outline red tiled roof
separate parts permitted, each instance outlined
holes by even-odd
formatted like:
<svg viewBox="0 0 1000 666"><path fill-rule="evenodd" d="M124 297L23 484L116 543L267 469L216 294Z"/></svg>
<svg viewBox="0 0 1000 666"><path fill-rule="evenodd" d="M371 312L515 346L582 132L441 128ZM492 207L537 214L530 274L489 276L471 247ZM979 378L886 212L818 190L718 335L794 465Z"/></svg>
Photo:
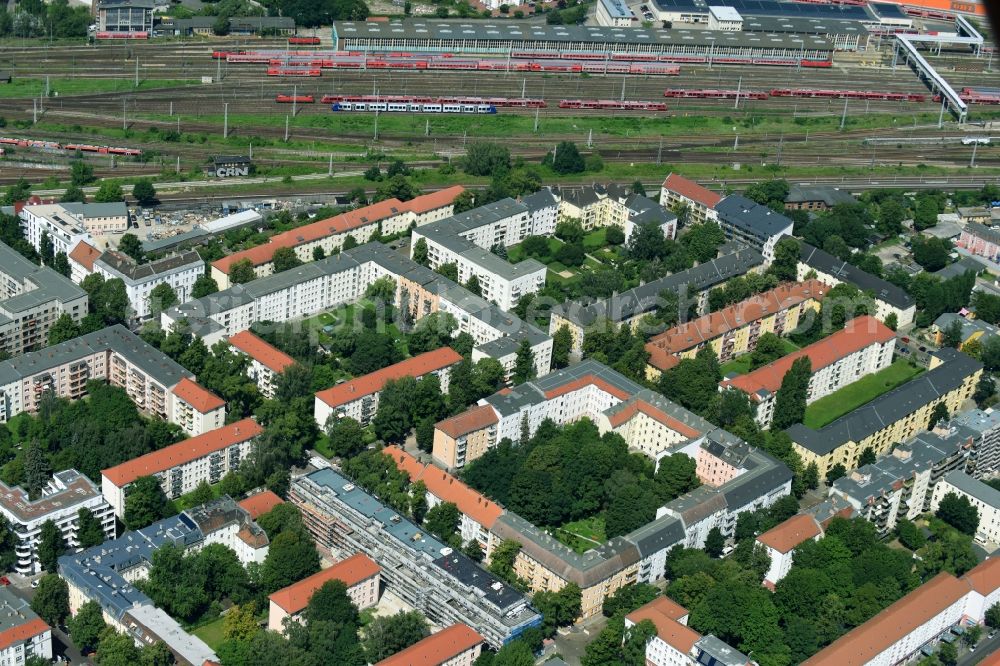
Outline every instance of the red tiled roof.
<svg viewBox="0 0 1000 666"><path fill-rule="evenodd" d="M637 624L644 620L650 620L656 627L659 638L684 654L688 654L696 642L702 638L699 633L678 621L688 614L688 610L662 595L625 616L627 619Z"/></svg>
<svg viewBox="0 0 1000 666"><path fill-rule="evenodd" d="M820 535L822 531L814 517L808 514L800 514L792 517L758 536L757 540L781 553L787 553L803 542Z"/></svg>
<svg viewBox="0 0 1000 666"><path fill-rule="evenodd" d="M761 391L776 392L780 387L782 380L796 359L806 356L810 359L813 373L876 343L883 344L895 338L894 332L873 317L866 315L855 318L847 323L843 329L825 338L749 373L724 382L723 385L732 386L741 390L752 396Z"/></svg>
<svg viewBox="0 0 1000 666"><path fill-rule="evenodd" d="M968 584L943 571L928 582L894 603L863 624L844 635L803 663L809 666L863 666L902 638L927 622L968 593Z"/></svg>
<svg viewBox="0 0 1000 666"><path fill-rule="evenodd" d="M203 457L259 435L263 430L251 417L219 428L190 439L186 439L164 448L138 457L116 466L102 471L102 476L119 488L123 487L140 477L155 474Z"/></svg>
<svg viewBox="0 0 1000 666"><path fill-rule="evenodd" d="M235 347L274 372L278 373L282 372L289 366L295 363L294 359L268 343L247 329L232 336L228 339L229 344Z"/></svg>
<svg viewBox="0 0 1000 666"><path fill-rule="evenodd" d="M723 198L718 194L702 186L695 182L674 173L670 173L663 183L664 188L701 204L712 210Z"/></svg>
<svg viewBox="0 0 1000 666"><path fill-rule="evenodd" d="M462 360L462 356L449 347L443 347L436 350L424 353L369 374L316 393L316 397L331 407L337 407L381 391L387 382L405 377L419 377L455 364Z"/></svg>
<svg viewBox="0 0 1000 666"><path fill-rule="evenodd" d="M239 506L248 512L251 518L255 520L260 516L271 511L276 506L284 503L280 496L270 490L263 490L238 502Z"/></svg>
<svg viewBox="0 0 1000 666"><path fill-rule="evenodd" d="M617 428L638 413L641 412L686 437L697 437L703 433L671 416L644 400L638 399L624 408L614 413L608 418L612 428Z"/></svg>
<svg viewBox="0 0 1000 666"><path fill-rule="evenodd" d="M83 266L89 271L93 271L93 266L95 261L101 254L101 252L86 242L81 240L69 254L69 258L75 261L79 264Z"/></svg>
<svg viewBox="0 0 1000 666"><path fill-rule="evenodd" d="M51 629L42 619L36 617L22 624L10 628L4 631L0 632L0 650L6 649L12 646L25 641L46 631Z"/></svg>
<svg viewBox="0 0 1000 666"><path fill-rule="evenodd" d="M963 578L967 580L972 589L985 596L991 594L1000 587L1000 557L991 557L978 565L966 573Z"/></svg>
<svg viewBox="0 0 1000 666"><path fill-rule="evenodd" d="M391 457L398 467L409 475L412 483L419 480L424 482L429 492L443 501L454 503L460 512L468 516L487 529L491 529L495 522L503 513L503 509L497 504L446 472L430 464L425 465L417 461L414 457L397 446L388 446L382 451Z"/></svg>
<svg viewBox="0 0 1000 666"><path fill-rule="evenodd" d="M465 624L454 624L377 663L376 666L439 666L473 648L484 641L483 637Z"/></svg>
<svg viewBox="0 0 1000 666"><path fill-rule="evenodd" d="M421 196L407 202L391 199L353 210L272 236L267 243L232 254L213 262L212 266L227 274L233 264L247 258L255 267L269 262L278 248L287 247L291 248L337 234L349 232L360 227L393 217L406 212L423 213L448 205L465 189L460 186L456 186L447 189Z"/></svg>
<svg viewBox="0 0 1000 666"><path fill-rule="evenodd" d="M644 348L650 353L649 364L660 369L668 369L678 363L677 359L669 360L669 358L715 339L731 331L745 326L751 322L791 308L811 299L821 300L830 289L817 279L804 282L785 284L718 311L703 316L668 330L653 338Z"/></svg>
<svg viewBox="0 0 1000 666"><path fill-rule="evenodd" d="M342 582L349 588L373 577L381 571L380 566L365 554L358 553L330 567L280 590L270 595L269 599L291 615L297 614L305 608L313 594L328 581L337 580Z"/></svg>
<svg viewBox="0 0 1000 666"><path fill-rule="evenodd" d="M434 425L436 429L441 431L450 437L457 438L498 423L498 418L493 408L488 405L478 405L471 408L460 414L443 420Z"/></svg>
<svg viewBox="0 0 1000 666"><path fill-rule="evenodd" d="M225 406L225 401L190 379L185 377L171 390L174 395L190 405L199 412L204 414Z"/></svg>
<svg viewBox="0 0 1000 666"><path fill-rule="evenodd" d="M547 399L552 399L584 388L591 385L595 386L621 400L626 400L632 396L625 391L594 375L587 375L558 386L548 391L545 395Z"/></svg>

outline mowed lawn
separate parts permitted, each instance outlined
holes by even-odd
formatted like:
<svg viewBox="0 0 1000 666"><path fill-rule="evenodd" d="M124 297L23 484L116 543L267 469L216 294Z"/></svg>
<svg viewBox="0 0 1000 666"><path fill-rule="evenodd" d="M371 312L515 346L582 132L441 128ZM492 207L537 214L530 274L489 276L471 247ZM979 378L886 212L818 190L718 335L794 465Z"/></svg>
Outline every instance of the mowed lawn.
<svg viewBox="0 0 1000 666"><path fill-rule="evenodd" d="M893 364L879 372L865 377L815 402L807 407L803 424L813 429L821 428L845 414L867 403L924 372L924 368L912 365L908 360L897 359Z"/></svg>
<svg viewBox="0 0 1000 666"><path fill-rule="evenodd" d="M213 650L217 649L221 643L225 640L224 631L224 617L220 617L215 620L199 627L193 630L193 633L206 643Z"/></svg>
<svg viewBox="0 0 1000 666"><path fill-rule="evenodd" d="M720 367L723 377L727 377L731 374L742 375L751 372L751 353L746 353L723 364ZM785 338L780 338L784 348L784 356L796 351L800 348L789 340Z"/></svg>
<svg viewBox="0 0 1000 666"><path fill-rule="evenodd" d="M583 553L604 543L607 539L605 528L605 521L603 515L598 515L568 523L554 530L556 538L563 543L579 553Z"/></svg>

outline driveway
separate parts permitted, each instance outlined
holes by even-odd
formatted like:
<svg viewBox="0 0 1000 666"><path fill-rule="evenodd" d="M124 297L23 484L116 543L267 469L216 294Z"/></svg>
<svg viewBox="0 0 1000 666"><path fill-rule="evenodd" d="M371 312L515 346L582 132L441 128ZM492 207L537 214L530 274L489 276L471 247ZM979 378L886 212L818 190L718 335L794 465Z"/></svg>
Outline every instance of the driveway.
<svg viewBox="0 0 1000 666"><path fill-rule="evenodd" d="M584 655L586 647L606 625L608 620L603 615L599 615L571 628L565 636L557 633L554 639L556 647L556 653L570 666L579 666Z"/></svg>
<svg viewBox="0 0 1000 666"><path fill-rule="evenodd" d="M74 644L67 633L60 628L54 627L52 631L52 640L53 657L66 659L71 664L88 664L93 662L83 656ZM12 583L8 588L14 595L30 603L33 599L36 590L30 587L30 581L41 576L28 578L14 574L9 574Z"/></svg>

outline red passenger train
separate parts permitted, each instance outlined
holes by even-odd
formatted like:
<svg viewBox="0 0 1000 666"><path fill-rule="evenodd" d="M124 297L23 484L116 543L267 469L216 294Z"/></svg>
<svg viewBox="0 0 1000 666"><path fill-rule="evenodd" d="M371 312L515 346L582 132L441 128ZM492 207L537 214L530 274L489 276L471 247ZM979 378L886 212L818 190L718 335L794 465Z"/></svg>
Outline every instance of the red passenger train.
<svg viewBox="0 0 1000 666"><path fill-rule="evenodd" d="M296 95L278 94L275 99L275 102L280 103L314 103L316 99L311 95Z"/></svg>
<svg viewBox="0 0 1000 666"><path fill-rule="evenodd" d="M489 97L491 98L475 97L457 97L453 96L439 97L400 95L326 95L321 98L321 103L328 104L345 102L356 103L383 103L434 104L491 105L498 108L546 108L547 104L543 99Z"/></svg>
<svg viewBox="0 0 1000 666"><path fill-rule="evenodd" d="M321 68L303 68L281 67L270 67L267 71L267 76L307 77L319 77L323 74Z"/></svg>
<svg viewBox="0 0 1000 666"><path fill-rule="evenodd" d="M287 41L289 45L320 45L321 41L319 37L312 36L312 37L304 36L306 37L299 36L294 37L289 37Z"/></svg>
<svg viewBox="0 0 1000 666"><path fill-rule="evenodd" d="M738 90L694 89L668 89L664 91L664 97L673 98L704 99L734 99L738 97L741 99L761 100L769 98L769 93L764 91Z"/></svg>
<svg viewBox="0 0 1000 666"><path fill-rule="evenodd" d="M593 110L633 110L666 111L667 107L665 103L660 102L642 101L596 100L570 100L564 99L559 102L559 108L570 109Z"/></svg>
<svg viewBox="0 0 1000 666"><path fill-rule="evenodd" d="M121 155L126 156L139 156L143 154L142 149L137 149L87 144L61 144L57 142L28 139L21 139L9 137L0 137L0 145L9 145L21 147L36 148L55 150L77 151L89 153Z"/></svg>
<svg viewBox="0 0 1000 666"><path fill-rule="evenodd" d="M769 94L774 97L791 97L868 100L875 101L900 101L921 102L926 100L926 95L914 93L902 93L871 91L814 89L772 89Z"/></svg>

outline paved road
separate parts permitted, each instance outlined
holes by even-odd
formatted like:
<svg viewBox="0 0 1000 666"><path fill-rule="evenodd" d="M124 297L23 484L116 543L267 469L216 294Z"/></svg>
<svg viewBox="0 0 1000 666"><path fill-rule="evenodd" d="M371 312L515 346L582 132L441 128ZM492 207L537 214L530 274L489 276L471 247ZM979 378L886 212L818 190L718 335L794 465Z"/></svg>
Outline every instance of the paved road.
<svg viewBox="0 0 1000 666"><path fill-rule="evenodd" d="M68 634L56 626L52 631L53 637L53 656L66 658L70 664L87 664L91 662L83 656L73 643ZM8 589L17 596L31 603L36 590L30 587L30 581L41 576L29 578L14 575L10 575L13 584Z"/></svg>
<svg viewBox="0 0 1000 666"><path fill-rule="evenodd" d="M992 639L985 639L980 642L974 652L969 652L965 654L958 659L957 666L972 666L978 663L989 655L1000 650L1000 632Z"/></svg>

